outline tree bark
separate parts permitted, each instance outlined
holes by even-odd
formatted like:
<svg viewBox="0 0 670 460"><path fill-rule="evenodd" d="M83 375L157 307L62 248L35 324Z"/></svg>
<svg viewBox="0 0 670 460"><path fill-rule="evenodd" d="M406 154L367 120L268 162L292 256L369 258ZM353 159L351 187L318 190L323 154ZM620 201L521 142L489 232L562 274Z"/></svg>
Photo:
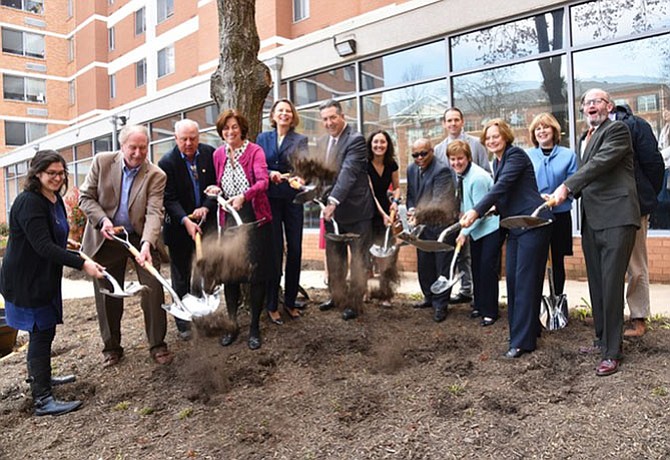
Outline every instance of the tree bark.
<svg viewBox="0 0 670 460"><path fill-rule="evenodd" d="M258 59L260 43L255 21L255 0L217 0L219 23L219 48L220 52L219 65L211 77L211 95L220 111L227 109L236 109L248 119L250 129L247 137L251 140L255 140L257 133L261 130L263 104L273 84L269 68Z"/></svg>

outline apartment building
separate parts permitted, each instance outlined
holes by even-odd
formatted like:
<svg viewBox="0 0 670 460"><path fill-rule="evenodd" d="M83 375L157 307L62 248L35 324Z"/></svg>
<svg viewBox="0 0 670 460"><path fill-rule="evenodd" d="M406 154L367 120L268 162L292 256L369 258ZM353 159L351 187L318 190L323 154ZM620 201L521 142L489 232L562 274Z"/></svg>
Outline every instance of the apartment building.
<svg viewBox="0 0 670 460"><path fill-rule="evenodd" d="M377 128L388 129L397 145L402 176L408 163L407 148L418 136L440 141L444 135L440 120L445 108L455 104L465 112L466 129L477 136L484 120L502 116L515 128L518 146L529 147L527 127L535 114L546 110L558 116L564 129L563 143L574 148L584 125L576 103L583 89L599 85L610 92L617 103L625 103L647 120L667 148L670 142L662 136L670 119L670 4L653 0L517 0L513 2L473 2L466 0L342 0L334 3L321 0L257 0L256 20L261 40L260 58L271 68L275 87L267 99L289 96L297 105L303 122L299 128L313 143L322 132L316 107L322 101L333 96L342 102L349 121L365 134ZM35 150L48 147L60 151L70 162L71 184L81 184L94 154L114 147L112 131L124 122L147 124L151 133L151 155L154 162L172 147L173 122L185 116L200 121L203 141L219 144L213 125L218 112L209 95L209 78L218 63L217 9L215 0L0 0L0 28L2 32L0 131L0 221L4 221ZM651 273L654 280L668 280L670 260L663 260L661 249L670 245L670 197L653 217L650 235ZM318 220L318 210L306 209L305 255L320 259L312 239ZM571 268L574 276L583 275L583 263L578 253ZM579 218L575 213L575 231L578 235Z"/></svg>

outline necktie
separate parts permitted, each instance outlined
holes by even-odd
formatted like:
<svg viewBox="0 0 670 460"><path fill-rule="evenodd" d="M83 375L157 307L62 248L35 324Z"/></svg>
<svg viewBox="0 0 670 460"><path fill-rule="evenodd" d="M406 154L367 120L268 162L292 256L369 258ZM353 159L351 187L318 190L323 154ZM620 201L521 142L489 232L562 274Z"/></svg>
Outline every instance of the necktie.
<svg viewBox="0 0 670 460"><path fill-rule="evenodd" d="M326 163L329 163L330 161L331 156L331 152L333 152L337 143L337 138L331 136L329 140L329 141L326 154Z"/></svg>
<svg viewBox="0 0 670 460"><path fill-rule="evenodd" d="M462 204L463 200L463 176L459 174L458 176L457 174L457 186L456 197L458 201Z"/></svg>
<svg viewBox="0 0 670 460"><path fill-rule="evenodd" d="M590 127L584 140L582 144L581 153L583 158L583 156L585 151L591 138L594 131L594 127Z"/></svg>

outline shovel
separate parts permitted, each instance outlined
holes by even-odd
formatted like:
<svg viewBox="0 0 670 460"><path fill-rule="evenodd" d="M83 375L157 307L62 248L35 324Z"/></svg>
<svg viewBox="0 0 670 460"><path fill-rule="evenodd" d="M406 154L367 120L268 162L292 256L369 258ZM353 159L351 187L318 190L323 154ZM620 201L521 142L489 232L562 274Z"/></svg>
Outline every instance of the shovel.
<svg viewBox="0 0 670 460"><path fill-rule="evenodd" d="M199 302L196 306L194 301L188 308L182 302L170 284L153 265L145 263L142 267L158 280L162 286L166 289L172 298L173 304L163 304L162 308L177 318L187 321L192 321L194 316L203 316L211 313L215 310L205 302ZM124 227L114 227L112 234L113 238L127 248L127 249L134 257L138 257L140 253L130 242L128 238L128 234Z"/></svg>
<svg viewBox="0 0 670 460"><path fill-rule="evenodd" d="M541 302L539 319L543 327L547 330L555 330L563 328L568 324L568 312L567 297L565 293L556 296L553 275L551 252L550 249L547 261L547 273L549 288L549 296L543 296Z"/></svg>
<svg viewBox="0 0 670 460"><path fill-rule="evenodd" d="M386 258L390 257L396 253L397 247L393 245L389 247L389 242L393 223L395 220L395 216L396 212L394 208L390 213L390 218L391 224L387 226L384 241L384 245L380 246L376 244L372 245L369 250L371 254L375 257L380 258Z"/></svg>
<svg viewBox="0 0 670 460"><path fill-rule="evenodd" d="M550 199L535 209L530 216L525 216L521 215L517 216L512 216L505 218L500 221L500 226L509 229L529 229L541 227L550 224L553 220L537 217L542 210L551 208L556 204L555 200Z"/></svg>
<svg viewBox="0 0 670 460"><path fill-rule="evenodd" d="M344 243L353 241L360 238L360 234L350 233L341 234L339 231L339 227L333 216L330 221L333 225L334 233L326 233L325 238L335 242L342 242ZM321 210L325 209L325 204L320 200L316 198L312 200L320 206Z"/></svg>
<svg viewBox="0 0 670 460"><path fill-rule="evenodd" d="M217 287L212 294L206 294L205 289L200 290L204 293L204 297L197 297L189 293L186 294L181 300L188 310L195 312L203 311L203 313L194 316L203 316L215 311L220 306L220 287ZM201 259L203 255L202 250L202 240L200 232L196 232L195 241L195 250L196 262ZM197 222L198 227L200 227L204 221L204 217ZM195 221L195 217L189 214L188 218Z"/></svg>
<svg viewBox="0 0 670 460"><path fill-rule="evenodd" d="M99 288L100 292L108 296L118 298L124 298L133 296L145 289L147 287L137 282L131 282L127 283L125 289L121 287L115 278L105 270L103 270L103 277L109 282L112 287L112 291L102 287ZM84 260L91 261L93 260L82 251L78 251L78 253Z"/></svg>
<svg viewBox="0 0 670 460"><path fill-rule="evenodd" d="M397 235L398 238L407 243L412 245L425 252L443 252L453 250L453 246L437 240L423 240L418 238L425 227L424 225L418 225L412 228L410 226L407 217L407 211L405 205L400 205L398 208L398 213L403 224L403 231Z"/></svg>
<svg viewBox="0 0 670 460"><path fill-rule="evenodd" d="M449 278L448 279L442 274L430 287L431 292L435 295L439 295L444 293L451 288L461 279L463 272L455 273L455 268L458 256L462 247L462 243L458 242L455 249L450 266Z"/></svg>

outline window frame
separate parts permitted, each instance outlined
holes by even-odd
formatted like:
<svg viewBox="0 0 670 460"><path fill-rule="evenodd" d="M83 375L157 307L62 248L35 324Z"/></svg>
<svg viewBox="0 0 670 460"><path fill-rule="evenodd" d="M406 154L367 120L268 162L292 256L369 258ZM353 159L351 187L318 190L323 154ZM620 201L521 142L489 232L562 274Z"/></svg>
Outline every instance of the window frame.
<svg viewBox="0 0 670 460"><path fill-rule="evenodd" d="M135 11L134 15L135 21L135 36L138 36L144 34L146 30L146 9L144 6L139 9ZM141 21L138 21L138 16L141 17ZM138 25L141 27L138 29Z"/></svg>
<svg viewBox="0 0 670 460"><path fill-rule="evenodd" d="M176 58L175 53L174 44L172 44L163 48L157 52L157 77L161 78L171 74L175 72L176 66ZM161 54L164 53L164 64L165 69L162 68L161 63Z"/></svg>
<svg viewBox="0 0 670 460"><path fill-rule="evenodd" d="M28 32L5 27L2 27L1 33L2 37L2 52L14 55L37 59L46 59L46 48L45 35ZM12 50L4 47L7 41L4 38L4 32L20 34L21 38L21 44L22 48L20 54ZM37 55L34 53L29 53L27 50L27 44L26 40L27 36L41 37L42 43L42 48L43 50L41 55Z"/></svg>
<svg viewBox="0 0 670 460"><path fill-rule="evenodd" d="M174 0L157 0L157 25L167 20L174 15Z"/></svg>

